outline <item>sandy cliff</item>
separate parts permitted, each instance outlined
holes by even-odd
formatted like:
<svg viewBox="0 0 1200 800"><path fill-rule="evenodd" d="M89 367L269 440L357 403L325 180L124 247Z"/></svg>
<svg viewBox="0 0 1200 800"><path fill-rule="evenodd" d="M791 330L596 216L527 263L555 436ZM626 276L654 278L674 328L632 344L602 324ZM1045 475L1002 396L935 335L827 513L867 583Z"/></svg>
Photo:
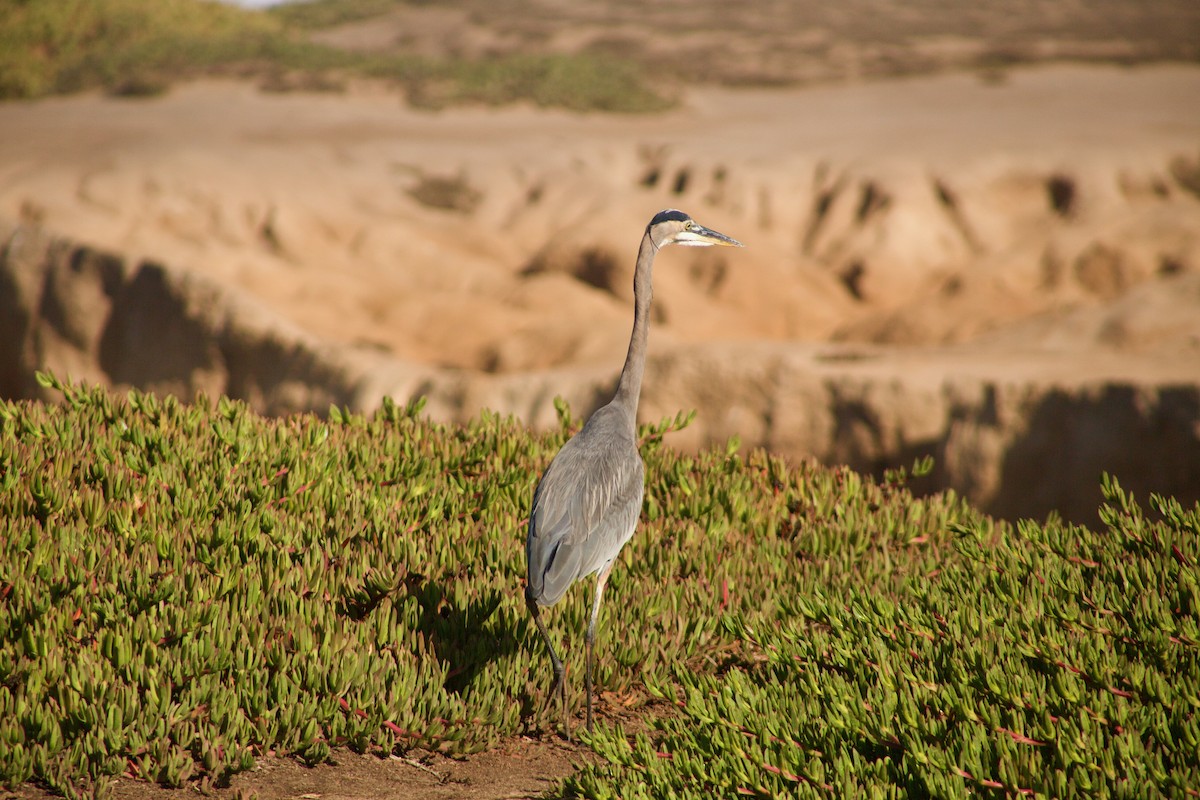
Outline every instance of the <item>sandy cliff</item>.
<svg viewBox="0 0 1200 800"><path fill-rule="evenodd" d="M700 416L674 443L688 447L737 434L746 443L877 471L931 452L939 463L926 488L953 486L999 514L1041 514L1056 507L1074 519L1092 518L1100 470L1109 469L1134 489L1200 497L1200 155L1200 68L1053 68L1021 71L997 86L965 75L808 90L696 90L679 112L632 119L515 109L417 113L370 89L343 96L265 95L239 84L202 83L147 102L85 97L0 107L0 214L7 218L0 276L0 393L35 395L34 368L188 395L197 390L245 397L268 414L345 404L370 410L382 396L428 395L435 416L457 420L487 406L550 425L558 393L584 412L609 391L627 344L633 252L644 220L661 207L677 206L750 245L739 252L667 251L659 261L644 420L694 407Z"/></svg>

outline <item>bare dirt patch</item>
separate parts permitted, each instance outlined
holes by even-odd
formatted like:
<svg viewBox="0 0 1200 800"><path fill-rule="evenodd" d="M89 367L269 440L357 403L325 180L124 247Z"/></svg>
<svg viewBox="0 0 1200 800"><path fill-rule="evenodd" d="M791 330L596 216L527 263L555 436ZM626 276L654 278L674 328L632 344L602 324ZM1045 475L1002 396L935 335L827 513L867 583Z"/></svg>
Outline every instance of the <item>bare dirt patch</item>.
<svg viewBox="0 0 1200 800"><path fill-rule="evenodd" d="M457 757L418 749L399 751L389 756L356 753L343 748L335 749L328 762L309 767L291 757L261 756L254 769L232 776L228 786L202 788L195 780L176 790L149 781L120 777L112 784L112 800L177 800L182 796L207 797L216 800L450 800L523 800L543 797L583 764L594 763L599 759L576 735L568 742L561 734L556 709L546 709L540 718L542 725L484 752ZM596 699L595 713L600 724L619 724L630 734L646 730L653 716L676 714L675 708L652 699L645 691L635 688L627 693L600 692ZM29 783L9 792L0 787L0 800L48 800L55 796L44 788ZM571 730L576 734L583 729L581 687L573 685Z"/></svg>
<svg viewBox="0 0 1200 800"><path fill-rule="evenodd" d="M539 797L572 772L579 763L592 756L584 747L551 737L540 740L522 737L507 741L493 750L458 759L421 751L387 757L357 754L346 750L336 750L330 763L308 767L294 759L270 757L260 759L255 769L234 776L228 787L211 789L204 795L219 800L256 797L260 800L494 800L516 800ZM183 796L203 796L194 785L175 790L140 780L121 778L113 785L113 800L169 800ZM2 800L45 800L53 795L37 787L26 785L11 793L0 791Z"/></svg>

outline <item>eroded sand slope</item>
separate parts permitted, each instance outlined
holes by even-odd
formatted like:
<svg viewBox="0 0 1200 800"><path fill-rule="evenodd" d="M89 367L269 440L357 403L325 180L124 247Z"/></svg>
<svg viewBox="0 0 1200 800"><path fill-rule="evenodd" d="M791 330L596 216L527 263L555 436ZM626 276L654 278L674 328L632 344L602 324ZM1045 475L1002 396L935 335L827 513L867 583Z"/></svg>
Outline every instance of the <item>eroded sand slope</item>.
<svg viewBox="0 0 1200 800"><path fill-rule="evenodd" d="M1103 464L1120 460L1152 489L1183 493L1200 483L1195 410L1187 411L1200 376L1200 67L1052 67L1015 71L1001 84L960 75L803 90L694 90L678 112L631 118L516 109L415 113L389 95L366 87L344 96L265 95L244 84L209 82L182 87L157 100L126 101L91 96L0 106L0 214L25 233L9 245L0 321L6 337L1 392L28 395L35 366L166 391L240 393L271 413L343 402L370 409L384 395L430 394L432 412L447 419L469 416L485 405L550 425L555 393L572 398L580 412L604 397L621 362L629 330L632 258L645 220L661 207L676 206L750 245L742 251L665 251L656 269L655 323L643 418L696 406L700 420L676 442L688 446L737 433L746 442L876 469L926 451L940 456L939 480L1004 513L1041 513L1055 505L1084 517ZM1066 452L1063 468L1082 488L1021 506L1021 441L1027 452ZM90 246L88 259L40 238L39 230ZM1034 448L1038 423L1053 427L1061 437ZM1145 467L1162 448L1180 448L1157 472ZM117 266L94 266L103 251L120 255ZM1062 397L1054 414L1041 406L1055 391ZM1129 425L1107 424L1128 405ZM1068 419L1093 419L1072 435Z"/></svg>

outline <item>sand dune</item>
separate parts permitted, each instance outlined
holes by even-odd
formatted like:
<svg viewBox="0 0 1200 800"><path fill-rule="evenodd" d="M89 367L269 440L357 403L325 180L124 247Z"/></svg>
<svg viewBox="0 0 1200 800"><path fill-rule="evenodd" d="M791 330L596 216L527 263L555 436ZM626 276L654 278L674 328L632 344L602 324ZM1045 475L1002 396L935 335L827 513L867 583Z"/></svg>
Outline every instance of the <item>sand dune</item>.
<svg viewBox="0 0 1200 800"><path fill-rule="evenodd" d="M489 404L546 421L552 388L515 400L507 381L583 380L561 391L590 403L620 363L628 337L633 256L642 225L660 207L679 207L750 245L736 252L667 251L656 270L655 356L686 361L745 346L869 348L875 363L905 382L915 353L942 353L1001 382L1031 380L1020 366L1032 352L1112 380L1115 363L1138 385L1200 383L1200 183L1200 69L1191 65L1130 68L1055 66L1014 70L1000 83L965 74L808 89L693 89L677 111L646 117L583 115L523 108L415 112L382 90L363 85L344 95L264 94L246 84L210 81L179 87L162 98L131 100L87 96L0 105L0 217L123 255L131 265L147 259L238 296L301 333L310 346L374 367L356 403L453 381L439 412L453 418ZM794 454L834 457L847 449L790 436L717 405L707 428L714 436L744 428L748 443L774 443ZM907 453L881 444L857 463L870 466ZM70 361L89 377L113 380L104 369ZM43 346L34 356L54 368L56 352ZM680 396L678 405L704 408L703 397ZM651 394L650 411L669 402ZM389 369L408 376L388 385Z"/></svg>

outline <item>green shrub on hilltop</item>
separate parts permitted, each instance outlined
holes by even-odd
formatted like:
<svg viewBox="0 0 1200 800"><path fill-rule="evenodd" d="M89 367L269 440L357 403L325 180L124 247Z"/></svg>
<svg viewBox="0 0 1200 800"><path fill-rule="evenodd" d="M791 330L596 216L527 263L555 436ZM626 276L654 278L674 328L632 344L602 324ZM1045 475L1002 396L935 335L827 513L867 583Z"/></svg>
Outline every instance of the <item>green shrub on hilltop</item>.
<svg viewBox="0 0 1200 800"><path fill-rule="evenodd" d="M446 61L427 64L421 76L406 81L409 102L418 107L434 109L471 103L497 105L526 101L538 106L583 111L640 113L660 111L670 107L673 101L649 88L640 68L628 61L610 57L582 54L519 54L498 56L476 61ZM378 73L386 77L390 68L384 63Z"/></svg>
<svg viewBox="0 0 1200 800"><path fill-rule="evenodd" d="M303 2L264 11L243 9L212 0L0 0L0 100L30 98L97 88L121 95L159 94L175 82L211 74L236 74L262 78L268 87L336 89L354 75L383 79L403 88L413 106L432 108L468 103L495 105L527 100L537 105L582 110L642 112L666 109L672 102L647 87L642 69L629 61L585 54L544 54L497 56L483 59L431 59L414 56L398 48L381 52L369 52L313 43L310 30L383 13L397 3L386 0Z"/></svg>
<svg viewBox="0 0 1200 800"><path fill-rule="evenodd" d="M0 720L0 786L36 780L69 795L103 793L111 776L127 774L169 785L220 783L268 750L319 763L337 746L375 754L417 746L453 753L477 752L516 732L533 730L550 681L549 663L523 608L524 522L535 480L578 420L544 436L486 412L466 426L442 426L390 401L371 419L332 408L330 416L265 419L228 400L187 404L132 392L125 398L44 378L65 395L61 404L0 403ZM597 638L597 685L608 697L642 705L650 727L634 736L602 721L590 742L605 759L568 779L560 794L585 797L904 796L1035 793L1048 796L1184 796L1200 787L1197 751L1200 511L1153 497L1153 522L1112 481L1106 484L1105 530L992 522L949 494L918 500L892 481L878 486L849 471L790 464L759 451L739 457L735 444L690 457L660 444L664 432L687 422L681 417L643 430L648 485L642 523L612 576ZM567 644L577 710L589 593L581 588L550 612L551 633Z"/></svg>
<svg viewBox="0 0 1200 800"><path fill-rule="evenodd" d="M0 0L0 98L25 98L97 87L132 93L161 90L170 79L189 76L221 64L270 58L279 52L284 42L283 29L273 17L218 3L193 0L32 0Z"/></svg>
<svg viewBox="0 0 1200 800"><path fill-rule="evenodd" d="M303 2L292 2L279 4L268 9L268 13L284 21L289 25L302 29L319 30L350 22L355 22L380 16L404 4L406 0L307 0Z"/></svg>

